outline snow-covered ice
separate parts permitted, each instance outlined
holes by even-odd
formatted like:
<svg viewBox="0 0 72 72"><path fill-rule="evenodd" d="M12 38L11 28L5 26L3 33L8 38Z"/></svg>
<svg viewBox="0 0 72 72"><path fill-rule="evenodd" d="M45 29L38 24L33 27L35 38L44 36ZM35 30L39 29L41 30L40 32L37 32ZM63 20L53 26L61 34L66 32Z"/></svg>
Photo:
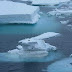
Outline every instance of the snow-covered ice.
<svg viewBox="0 0 72 72"><path fill-rule="evenodd" d="M51 44L44 42L46 41L42 40L48 37L49 38L54 36L58 36L59 34L60 33L49 32L45 33L38 36L38 39L35 38L34 40L34 37L30 38L27 38L23 40L18 41L20 42L17 47L18 48L12 49L14 50L9 50L9 51L4 53L0 53L0 61L7 62L5 61L10 62L8 61L13 62L23 62L21 61L28 62L48 62L56 60L64 57L64 56L61 52L57 50L57 51L54 50L58 49L54 46L50 45ZM41 36L41 38L40 40L39 37L40 36ZM46 34L46 37L42 37L43 36L45 36ZM48 35L50 36L47 36Z"/></svg>
<svg viewBox="0 0 72 72"><path fill-rule="evenodd" d="M56 6L54 10L48 12L47 14L52 16L56 16L56 19L62 24L63 24L67 25L67 29L69 25L69 28L71 24L72 26L72 1L68 1L68 2L61 3ZM70 28L71 30L72 28L72 27Z"/></svg>
<svg viewBox="0 0 72 72"><path fill-rule="evenodd" d="M28 1L28 2L32 0L19 0L22 1Z"/></svg>
<svg viewBox="0 0 72 72"><path fill-rule="evenodd" d="M51 15L57 15L55 16L63 14L69 14L67 15L72 14L72 10L68 10L62 9L56 9L47 13Z"/></svg>
<svg viewBox="0 0 72 72"><path fill-rule="evenodd" d="M48 72L72 72L72 58L65 58L65 59L58 61L52 64L48 67Z"/></svg>
<svg viewBox="0 0 72 72"><path fill-rule="evenodd" d="M32 24L37 22L39 18L39 13L38 15L39 7L30 6L23 3L19 3L8 1L0 1L0 22L5 23L32 23Z"/></svg>
<svg viewBox="0 0 72 72"><path fill-rule="evenodd" d="M68 20L66 21L61 21L60 20L61 24L66 24L70 21Z"/></svg>
<svg viewBox="0 0 72 72"><path fill-rule="evenodd" d="M47 38L54 37L55 36L59 36L60 34L59 33L51 32L46 32L48 33L44 33L35 37L30 38L32 39L41 40ZM20 42L26 41L24 40L26 39L19 41Z"/></svg>
<svg viewBox="0 0 72 72"><path fill-rule="evenodd" d="M35 5L55 5L63 2L67 2L71 0L32 0L32 4Z"/></svg>
<svg viewBox="0 0 72 72"><path fill-rule="evenodd" d="M45 33L35 37L24 39L19 41L20 44L21 42L21 44L17 46L17 49L11 50L8 51L8 53L12 54L16 54L23 55L25 57L36 57L34 56L39 57L47 56L49 52L49 51L53 50L54 52L57 48L56 47L49 44L50 43L45 43L45 41L43 39L52 37L61 35L58 33L52 32L48 32L46 33Z"/></svg>
<svg viewBox="0 0 72 72"><path fill-rule="evenodd" d="M50 52L48 56L42 57L36 57L36 53L34 54L35 56L34 57L30 56L32 57L24 57L24 55L26 56L26 54L23 55L20 55L16 53L11 53L13 54L9 53L0 53L0 62L10 62L8 61L13 62L48 62L52 61L63 58L65 56L59 51L54 51L56 52L53 51L51 52ZM43 55L43 54L42 53L42 55Z"/></svg>

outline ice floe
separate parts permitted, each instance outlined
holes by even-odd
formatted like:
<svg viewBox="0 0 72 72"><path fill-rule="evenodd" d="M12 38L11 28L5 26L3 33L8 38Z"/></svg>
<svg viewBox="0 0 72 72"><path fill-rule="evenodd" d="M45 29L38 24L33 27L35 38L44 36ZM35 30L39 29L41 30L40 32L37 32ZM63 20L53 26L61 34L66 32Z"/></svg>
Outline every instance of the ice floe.
<svg viewBox="0 0 72 72"><path fill-rule="evenodd" d="M24 39L19 41L20 44L18 45L16 49L10 50L9 51L4 53L0 53L0 61L6 62L10 62L8 61L13 62L48 62L52 61L57 60L64 57L64 55L59 51L58 50L56 51L57 48L55 46L51 45L50 44L45 42L44 39L46 38L55 37L53 36L58 36L61 34L53 32L48 32L46 33L45 33L35 37L29 38Z"/></svg>
<svg viewBox="0 0 72 72"><path fill-rule="evenodd" d="M45 41L43 39L52 37L61 35L58 33L50 32L46 32L48 33L45 33L35 37L24 39L19 41L20 44L21 42L21 44L17 46L17 49L11 50L8 51L8 53L12 54L16 54L23 55L25 57L43 57L48 55L49 51L53 51L51 50L55 51L56 49L56 47L49 44L50 43L45 43Z"/></svg>
<svg viewBox="0 0 72 72"><path fill-rule="evenodd" d="M63 2L67 2L71 0L31 0L33 5L55 5Z"/></svg>
<svg viewBox="0 0 72 72"><path fill-rule="evenodd" d="M31 0L21 0L19 1L24 1L33 2Z"/></svg>
<svg viewBox="0 0 72 72"><path fill-rule="evenodd" d="M23 3L19 3L10 1L0 1L0 23L28 23L32 24L36 23L39 19L39 17L40 17L38 13L39 11L39 7L30 6Z"/></svg>
<svg viewBox="0 0 72 72"><path fill-rule="evenodd" d="M72 57L72 54L69 56Z"/></svg>
<svg viewBox="0 0 72 72"><path fill-rule="evenodd" d="M58 4L55 8L54 10L48 12L47 14L51 16L55 16L57 20L58 21L62 24L66 25L67 28L69 28L69 30L72 29L72 26L69 25L72 25L72 1L70 0L70 1Z"/></svg>
<svg viewBox="0 0 72 72"><path fill-rule="evenodd" d="M66 21L60 21L61 24L66 24L70 21L68 20Z"/></svg>
<svg viewBox="0 0 72 72"><path fill-rule="evenodd" d="M49 66L48 68L48 72L72 72L72 58L65 58L65 59L58 61L57 61Z"/></svg>
<svg viewBox="0 0 72 72"><path fill-rule="evenodd" d="M53 11L48 12L48 14L54 15L58 16L57 15L65 14L69 14L67 15L72 14L72 10L68 10L62 9L56 9Z"/></svg>

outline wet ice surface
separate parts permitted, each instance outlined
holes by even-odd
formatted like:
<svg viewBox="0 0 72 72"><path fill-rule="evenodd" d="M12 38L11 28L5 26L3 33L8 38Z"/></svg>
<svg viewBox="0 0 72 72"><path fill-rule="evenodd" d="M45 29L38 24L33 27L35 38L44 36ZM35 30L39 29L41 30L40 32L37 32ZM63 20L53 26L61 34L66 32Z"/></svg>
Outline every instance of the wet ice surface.
<svg viewBox="0 0 72 72"><path fill-rule="evenodd" d="M52 64L48 67L48 72L72 72L72 63L71 65L72 61L72 58L65 58L65 59L58 61Z"/></svg>
<svg viewBox="0 0 72 72"><path fill-rule="evenodd" d="M58 52L50 52L48 56L44 57L25 57L21 55L21 56L17 54L4 53L0 53L0 61L5 62L48 62L52 61L57 60L64 57L64 56L61 52L57 51Z"/></svg>
<svg viewBox="0 0 72 72"><path fill-rule="evenodd" d="M59 50L55 52L50 52L48 56L47 57L39 58L26 58L20 57L17 55L11 55L5 52L9 51L7 50L15 49L16 45L17 45L19 40L29 37L27 38L31 37L36 36L38 35L0 35L0 48L1 46L0 51L1 52L3 53L0 53L0 72L6 72L10 71L15 72L30 72L28 71L33 72L42 72L42 69L46 68L49 64L56 60L58 60L64 57L65 57L63 53L60 51ZM57 37L56 39L55 37L51 39L45 39L45 41L51 43L51 44L57 46L55 45L57 44L58 45L59 38L60 38L62 37ZM57 42L57 43L55 44L56 40ZM56 47L58 48L58 46Z"/></svg>

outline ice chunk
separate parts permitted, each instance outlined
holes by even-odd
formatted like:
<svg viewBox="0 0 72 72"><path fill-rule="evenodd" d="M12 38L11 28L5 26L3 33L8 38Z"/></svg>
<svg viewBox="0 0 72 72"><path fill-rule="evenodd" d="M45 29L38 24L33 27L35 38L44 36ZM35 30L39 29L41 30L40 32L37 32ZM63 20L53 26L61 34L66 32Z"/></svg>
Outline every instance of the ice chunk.
<svg viewBox="0 0 72 72"><path fill-rule="evenodd" d="M46 33L45 33L35 37L32 38L37 39L43 39L52 37L61 35L58 33L52 32L48 32Z"/></svg>
<svg viewBox="0 0 72 72"><path fill-rule="evenodd" d="M25 53L22 55L14 53L0 53L0 62L10 62L8 61L13 62L46 62L55 61L55 60L63 58L64 56L61 52L57 51L55 52L50 52L48 56L44 57L43 56L44 54L45 56L47 52L45 53L44 51L45 54L42 53L44 52L36 52L34 53L33 51L34 55L31 53L31 56L30 53ZM36 53L38 54L35 54ZM30 56L30 57L29 58L29 56ZM33 56L33 57L32 58L32 56Z"/></svg>
<svg viewBox="0 0 72 72"><path fill-rule="evenodd" d="M22 44L20 45L19 46L18 44L17 49L11 50L7 52L13 54L14 53L20 55L24 55L24 57L40 57L47 56L49 51L53 50L54 52L57 48L56 47L49 44L50 43L45 43L44 39L43 41L42 39L43 39L55 36L59 35L59 33L50 32L46 32L48 33L45 33L35 37L25 39L18 41Z"/></svg>
<svg viewBox="0 0 72 72"><path fill-rule="evenodd" d="M20 50L23 50L23 47L20 45L19 45L16 47Z"/></svg>
<svg viewBox="0 0 72 72"><path fill-rule="evenodd" d="M72 57L72 54L69 56Z"/></svg>
<svg viewBox="0 0 72 72"><path fill-rule="evenodd" d="M28 1L28 2L32 0L19 0L22 1Z"/></svg>
<svg viewBox="0 0 72 72"><path fill-rule="evenodd" d="M64 14L70 14L68 15L72 14L72 10L67 9L69 10L61 9L56 9L47 13L51 15L57 15L55 16L59 15Z"/></svg>
<svg viewBox="0 0 72 72"><path fill-rule="evenodd" d="M49 32L42 34L35 37L34 37L27 39L20 40L19 42L23 42L21 43L25 42L29 43L27 42L33 42L37 40L41 40L47 38L54 37L55 36L59 36L61 34L53 32L52 32Z"/></svg>
<svg viewBox="0 0 72 72"><path fill-rule="evenodd" d="M19 52L19 50L17 49L13 49L15 50L9 50L8 53L14 54L18 54Z"/></svg>
<svg viewBox="0 0 72 72"><path fill-rule="evenodd" d="M68 20L66 21L61 21L60 20L61 24L66 24L70 21Z"/></svg>
<svg viewBox="0 0 72 72"><path fill-rule="evenodd" d="M48 67L48 72L72 72L72 58L65 58L65 59L58 61L52 64Z"/></svg>
<svg viewBox="0 0 72 72"><path fill-rule="evenodd" d="M67 2L71 0L32 0L32 4L35 5L55 5L63 2Z"/></svg>
<svg viewBox="0 0 72 72"><path fill-rule="evenodd" d="M0 1L0 23L31 23L32 24L37 22L39 18L38 11L39 11L39 7L30 6L23 3L19 3L8 1Z"/></svg>

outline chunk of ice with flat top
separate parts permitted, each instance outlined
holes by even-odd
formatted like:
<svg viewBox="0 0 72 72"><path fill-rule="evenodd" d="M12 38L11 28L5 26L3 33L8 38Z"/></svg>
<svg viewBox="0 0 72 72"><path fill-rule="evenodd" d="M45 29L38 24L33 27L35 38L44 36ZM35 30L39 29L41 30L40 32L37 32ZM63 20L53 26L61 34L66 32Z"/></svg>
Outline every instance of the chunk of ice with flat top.
<svg viewBox="0 0 72 72"><path fill-rule="evenodd" d="M20 3L8 1L0 1L0 23L31 23L32 24L37 22L39 18L38 11L39 11L39 7L36 7L24 4L25 3Z"/></svg>

